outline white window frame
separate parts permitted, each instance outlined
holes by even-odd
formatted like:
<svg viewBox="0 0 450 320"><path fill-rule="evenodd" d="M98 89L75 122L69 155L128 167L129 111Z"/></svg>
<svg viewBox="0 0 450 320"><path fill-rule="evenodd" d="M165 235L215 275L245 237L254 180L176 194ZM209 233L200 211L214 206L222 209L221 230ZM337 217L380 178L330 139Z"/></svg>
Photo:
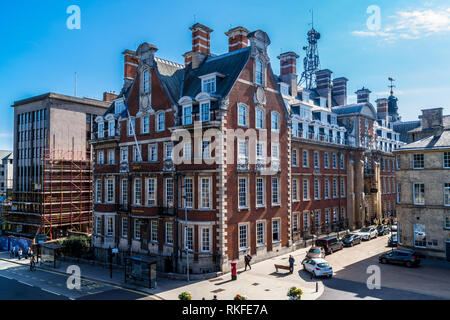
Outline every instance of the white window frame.
<svg viewBox="0 0 450 320"><path fill-rule="evenodd" d="M114 234L114 217L112 216L105 216L105 226L106 224L105 232L105 236L108 237L112 237Z"/></svg>
<svg viewBox="0 0 450 320"><path fill-rule="evenodd" d="M279 218L275 218L277 219L272 219L272 242L275 243L281 242L281 219ZM276 233L277 233L278 236L276 240L274 237ZM278 232L274 232L275 230L275 226L277 226L277 231Z"/></svg>
<svg viewBox="0 0 450 320"><path fill-rule="evenodd" d="M249 111L247 106L241 103L238 103L238 124L239 126L248 127L248 113ZM240 113L244 110L244 114ZM240 121L243 120L244 122Z"/></svg>
<svg viewBox="0 0 450 320"><path fill-rule="evenodd" d="M109 149L108 152L108 164L115 164L115 150L113 149Z"/></svg>
<svg viewBox="0 0 450 320"><path fill-rule="evenodd" d="M263 221L256 221L256 244L258 247L261 246L265 246L266 244L266 235L265 237L266 232L265 221L261 220Z"/></svg>
<svg viewBox="0 0 450 320"><path fill-rule="evenodd" d="M192 110L193 109L192 105L186 105L188 106L183 106L182 113L183 111L182 120L183 125L190 125L193 123ZM189 115L186 114L187 110L186 112L187 109L190 110L189 113ZM188 120L190 121L187 121Z"/></svg>
<svg viewBox="0 0 450 320"><path fill-rule="evenodd" d="M141 133L144 134L148 134L150 129L150 120L149 115L144 115L141 119Z"/></svg>
<svg viewBox="0 0 450 320"><path fill-rule="evenodd" d="M141 206L142 204L142 180L139 178L135 178L133 182L133 202L135 206ZM139 183L139 193L137 193L138 188L137 187ZM137 184L138 180L140 182Z"/></svg>
<svg viewBox="0 0 450 320"><path fill-rule="evenodd" d="M444 183L443 186L443 195L444 197L443 201L444 206L450 206L450 183Z"/></svg>
<svg viewBox="0 0 450 320"><path fill-rule="evenodd" d="M310 199L310 194L309 179L303 179L302 188L303 197L303 201L309 201ZM306 194L306 198L305 196Z"/></svg>
<svg viewBox="0 0 450 320"><path fill-rule="evenodd" d="M261 177L257 177L255 181L256 181L256 207L264 207L265 205L265 179ZM259 180L261 183L259 188L258 184ZM262 200L262 202L259 202L259 200Z"/></svg>
<svg viewBox="0 0 450 320"><path fill-rule="evenodd" d="M238 208L241 209L248 209L248 194L249 190L248 185L248 177L244 177L240 176L238 178Z"/></svg>
<svg viewBox="0 0 450 320"><path fill-rule="evenodd" d="M199 177L199 181L200 181L199 185L200 191L199 189L200 201L200 208L203 209L211 209L212 206L211 199L212 178L210 177ZM208 186L207 190L203 189L203 183L204 181L208 181ZM204 192L202 191L207 191L207 197L205 197ZM205 200L207 200L207 202L205 205Z"/></svg>
<svg viewBox="0 0 450 320"><path fill-rule="evenodd" d="M150 239L152 243L158 243L158 234L159 224L158 220L154 219L152 219L150 223Z"/></svg>
<svg viewBox="0 0 450 320"><path fill-rule="evenodd" d="M165 244L168 245L172 246L174 243L174 237L173 233L174 229L174 225L172 221L166 221L165 224Z"/></svg>
<svg viewBox="0 0 450 320"><path fill-rule="evenodd" d="M146 183L146 205L149 206L156 206L157 204L157 178L151 177L152 178L147 178L145 179ZM153 184L153 192L151 195L150 190L151 184Z"/></svg>
<svg viewBox="0 0 450 320"><path fill-rule="evenodd" d="M98 203L102 203L102 179L97 179L96 182L96 197L95 202Z"/></svg>
<svg viewBox="0 0 450 320"><path fill-rule="evenodd" d="M265 128L264 124L265 116L264 117L265 113L264 110L260 108L256 108L255 111L255 125L256 129L260 129L261 130ZM261 119L259 119L258 115L261 115ZM261 120L261 123L259 123L259 120Z"/></svg>
<svg viewBox="0 0 450 320"><path fill-rule="evenodd" d="M161 132L165 130L165 113L164 111L160 111L155 114L155 131L157 132ZM163 118L160 118L161 117Z"/></svg>
<svg viewBox="0 0 450 320"><path fill-rule="evenodd" d="M115 197L114 179L112 178L108 178L106 179L105 198L105 202L110 204L115 202L114 195Z"/></svg>
<svg viewBox="0 0 450 320"><path fill-rule="evenodd" d="M211 111L211 107L210 102L201 102L200 105L200 118L201 122L207 122L211 120L211 114L210 116ZM205 112L204 111L204 107L207 107L207 113ZM205 116L206 114L206 118Z"/></svg>
<svg viewBox="0 0 450 320"><path fill-rule="evenodd" d="M277 132L279 132L280 128L280 114L277 112L276 111L272 111L271 114L271 130ZM276 126L273 125L276 124ZM275 122L273 121L276 120Z"/></svg>
<svg viewBox="0 0 450 320"><path fill-rule="evenodd" d="M124 217L122 217L121 220L121 237L124 238L128 238L128 218Z"/></svg>
<svg viewBox="0 0 450 320"><path fill-rule="evenodd" d="M280 178L276 177L272 177L271 181L272 187L271 189L272 193L272 206L279 206L281 205L280 192ZM276 186L276 192L274 188L275 186L275 184ZM274 181L276 181L276 184L275 183L274 185ZM276 200L275 198L276 195ZM274 201L275 200L277 201Z"/></svg>
<svg viewBox="0 0 450 320"><path fill-rule="evenodd" d="M216 76L210 76L212 77L203 78L202 81L202 91L207 93L212 94L216 92Z"/></svg>
<svg viewBox="0 0 450 320"><path fill-rule="evenodd" d="M148 147L148 161L151 162L157 162L158 160L158 144L156 143L152 144L149 144ZM155 158L152 157L152 150L155 150Z"/></svg>
<svg viewBox="0 0 450 320"><path fill-rule="evenodd" d="M238 225L238 240L239 250L245 250L249 248L249 227L248 223L243 223ZM242 236L245 235L245 240L244 242ZM245 228L245 232L241 232L243 231L243 228ZM245 241L245 245L243 245L244 243Z"/></svg>
<svg viewBox="0 0 450 320"><path fill-rule="evenodd" d="M423 183L413 183L413 203L414 205L418 205L422 206L425 205L425 184ZM423 186L423 202L418 202L416 201L417 197L416 192L416 185L419 186Z"/></svg>
<svg viewBox="0 0 450 320"><path fill-rule="evenodd" d="M207 253L211 252L211 247L212 231L211 227L200 227L200 251L203 253ZM205 241L205 236L207 233L207 241Z"/></svg>
<svg viewBox="0 0 450 320"><path fill-rule="evenodd" d="M184 180L184 186L183 190L184 194L183 204L185 208L193 208L194 198L194 179L191 177L185 177ZM190 184L190 191L188 194L187 189L187 181L190 181L189 186ZM189 202L188 200L189 198Z"/></svg>
<svg viewBox="0 0 450 320"><path fill-rule="evenodd" d="M425 155L423 154L414 154L412 155L413 169L416 170L423 170L425 167ZM416 160L416 156L420 156L422 157L421 161L420 159ZM422 166L417 166L417 162L421 162Z"/></svg>

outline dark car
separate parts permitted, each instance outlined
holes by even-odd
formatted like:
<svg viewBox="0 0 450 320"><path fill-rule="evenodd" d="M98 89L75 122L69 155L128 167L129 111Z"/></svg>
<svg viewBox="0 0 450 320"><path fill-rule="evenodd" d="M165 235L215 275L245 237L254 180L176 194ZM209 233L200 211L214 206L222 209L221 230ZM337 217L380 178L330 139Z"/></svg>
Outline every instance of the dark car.
<svg viewBox="0 0 450 320"><path fill-rule="evenodd" d="M350 247L356 244L360 244L361 242L361 237L357 234L350 233L352 234L350 234L345 235L342 239L342 243L343 241L344 246L350 246Z"/></svg>
<svg viewBox="0 0 450 320"><path fill-rule="evenodd" d="M379 257L379 262L384 264L386 263L406 265L408 267L418 266L420 264L420 260L419 258L414 251L402 250L394 250L390 252L388 252L380 256Z"/></svg>
<svg viewBox="0 0 450 320"><path fill-rule="evenodd" d="M315 243L317 247L318 246L324 249L326 254L331 254L335 251L343 249L343 244L341 240L340 240L335 236L331 236L325 238L317 239Z"/></svg>
<svg viewBox="0 0 450 320"><path fill-rule="evenodd" d="M388 245L390 247L397 247L397 242L398 244L397 238L397 234L393 234L390 238L389 236Z"/></svg>
<svg viewBox="0 0 450 320"><path fill-rule="evenodd" d="M376 229L378 233L378 236L383 236L389 233L390 231L389 227L384 225L381 225L376 228Z"/></svg>

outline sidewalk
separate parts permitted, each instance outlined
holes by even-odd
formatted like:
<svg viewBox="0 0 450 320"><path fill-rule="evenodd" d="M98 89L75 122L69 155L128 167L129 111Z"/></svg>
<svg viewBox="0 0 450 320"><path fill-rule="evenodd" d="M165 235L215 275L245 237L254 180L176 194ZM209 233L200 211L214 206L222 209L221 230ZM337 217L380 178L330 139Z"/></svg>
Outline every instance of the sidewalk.
<svg viewBox="0 0 450 320"><path fill-rule="evenodd" d="M302 270L301 262L309 248L302 248L291 253L295 259L295 265L294 274L289 274L288 270L280 270L276 274L274 264L288 265L289 253L284 255L272 258L252 265L252 269L245 271L239 268L236 282L232 281L230 272L214 279L192 281L188 282L184 280L174 280L163 278L157 278L157 288L151 289L125 284L123 270L119 269L113 269L113 275L111 279L109 269L97 266L82 264L77 264L81 269L81 275L83 279L102 282L107 284L141 292L151 296L156 299L171 300L177 300L180 293L184 291L190 292L194 300L201 300L203 297L208 300L212 299L215 294L219 300L232 300L236 294L245 295L250 300L287 300L287 292L290 287L295 286L303 290L302 300L316 300L324 291L322 282L318 281L318 292L316 292L316 279L311 279L310 275ZM67 267L76 263L61 262L59 266L55 269L45 266L36 267L61 274L66 274ZM23 265L29 265L29 259L18 260L10 258L9 252L0 252L0 259Z"/></svg>

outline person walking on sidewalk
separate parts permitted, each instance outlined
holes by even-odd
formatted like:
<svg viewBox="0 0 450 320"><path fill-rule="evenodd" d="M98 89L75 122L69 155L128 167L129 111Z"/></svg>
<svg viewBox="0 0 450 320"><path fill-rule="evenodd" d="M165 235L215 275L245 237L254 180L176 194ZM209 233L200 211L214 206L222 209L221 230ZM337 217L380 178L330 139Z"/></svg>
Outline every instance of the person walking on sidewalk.
<svg viewBox="0 0 450 320"><path fill-rule="evenodd" d="M23 255L23 251L21 247L20 246L18 253L18 260L22 260L21 259Z"/></svg>
<svg viewBox="0 0 450 320"><path fill-rule="evenodd" d="M30 271L36 271L35 260L35 258L33 254L30 259Z"/></svg>
<svg viewBox="0 0 450 320"><path fill-rule="evenodd" d="M247 268L247 265L251 271L251 267L250 262L252 258L253 257L249 254L248 254L244 257L245 263L245 272Z"/></svg>
<svg viewBox="0 0 450 320"><path fill-rule="evenodd" d="M294 269L294 264L295 260L291 254L289 257L289 269L291 274L293 273Z"/></svg>

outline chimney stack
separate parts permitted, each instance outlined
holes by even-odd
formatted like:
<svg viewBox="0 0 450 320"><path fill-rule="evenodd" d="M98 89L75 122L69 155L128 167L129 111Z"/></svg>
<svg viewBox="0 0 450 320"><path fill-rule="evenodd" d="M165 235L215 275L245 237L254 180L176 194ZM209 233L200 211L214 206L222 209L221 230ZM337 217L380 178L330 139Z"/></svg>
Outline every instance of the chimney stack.
<svg viewBox="0 0 450 320"><path fill-rule="evenodd" d="M196 69L204 60L210 53L210 35L213 30L199 23L197 23L189 28L192 32L192 51L186 52L183 56L185 59L185 66L191 63L192 69Z"/></svg>
<svg viewBox="0 0 450 320"><path fill-rule="evenodd" d="M103 95L103 101L107 102L111 102L115 100L118 96L117 94L110 92L104 92Z"/></svg>
<svg viewBox="0 0 450 320"><path fill-rule="evenodd" d="M340 77L342 78L337 78L333 80L332 93L332 95L336 102L339 106L347 105L347 85L348 79L344 77Z"/></svg>
<svg viewBox="0 0 450 320"><path fill-rule="evenodd" d="M297 81L298 77L296 71L296 60L300 57L296 53L291 51L291 52L282 53L276 58L280 59L280 77L283 82L289 84L291 91L291 95L296 98L297 94Z"/></svg>
<svg viewBox="0 0 450 320"><path fill-rule="evenodd" d="M249 30L241 26L240 26L233 28L226 32L225 33L226 36L228 36L229 42L229 52L235 51L243 48L248 47L248 35L250 32Z"/></svg>
<svg viewBox="0 0 450 320"><path fill-rule="evenodd" d="M370 95L371 91L368 89L363 87L363 88L355 92L357 95L357 103L369 103L370 101Z"/></svg>
<svg viewBox="0 0 450 320"><path fill-rule="evenodd" d="M422 130L434 130L434 135L439 135L443 128L443 108L435 108L431 109L428 109L422 110L422 115L421 120L422 126Z"/></svg>
<svg viewBox="0 0 450 320"><path fill-rule="evenodd" d="M319 93L320 97L327 99L327 104L328 108L331 108L331 92L332 86L331 77L332 71L328 69L323 69L325 70L320 70L316 72L316 76L317 92Z"/></svg>
<svg viewBox="0 0 450 320"><path fill-rule="evenodd" d="M124 55L124 86L129 86L127 85L131 84L135 77L139 63L139 59L137 56L135 51L129 50L128 49L121 53Z"/></svg>
<svg viewBox="0 0 450 320"><path fill-rule="evenodd" d="M381 120L388 120L388 99L384 98L383 98L376 100L377 108L377 118Z"/></svg>

